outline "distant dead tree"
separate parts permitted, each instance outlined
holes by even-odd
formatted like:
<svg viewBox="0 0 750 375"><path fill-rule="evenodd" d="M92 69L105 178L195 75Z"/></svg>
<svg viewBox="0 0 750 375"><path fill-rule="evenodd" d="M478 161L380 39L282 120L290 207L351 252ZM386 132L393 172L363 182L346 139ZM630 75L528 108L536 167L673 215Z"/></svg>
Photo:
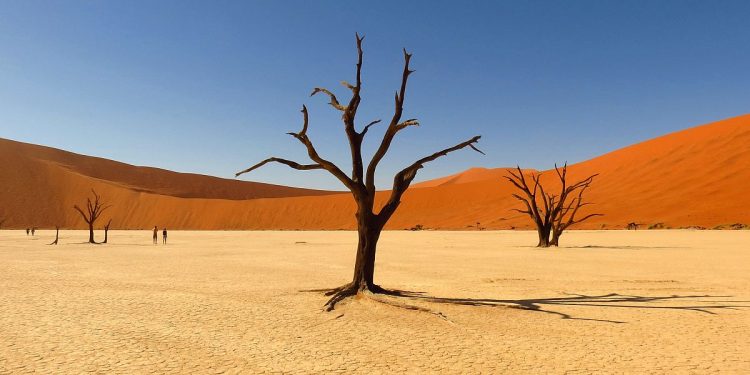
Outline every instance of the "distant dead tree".
<svg viewBox="0 0 750 375"><path fill-rule="evenodd" d="M55 226L56 230L56 236L54 241L47 245L56 245L58 244L59 236L59 226Z"/></svg>
<svg viewBox="0 0 750 375"><path fill-rule="evenodd" d="M109 219L109 220L105 226L104 227L105 234L104 239L102 243L105 244L108 242L108 231L110 227L112 220L113 219Z"/></svg>
<svg viewBox="0 0 750 375"><path fill-rule="evenodd" d="M362 146L364 138L371 126L378 124L381 120L371 121L358 132L355 127L355 118L361 99L362 38L356 34L358 57L356 68L356 80L354 85L347 82L341 83L353 93L347 105L341 103L332 92L324 88L315 88L310 96L321 93L329 97L331 106L342 113L342 119L351 154L352 168L351 176L344 173L338 166L321 156L315 148L307 133L308 127L308 112L306 106L302 107L303 122L301 131L286 133L292 136L304 146L313 164L301 164L290 160L274 157L266 159L236 174L238 176L256 169L270 162L280 163L298 170L325 170L334 176L350 191L357 205L356 215L358 235L358 244L352 282L326 292L331 297L324 307L329 311L335 308L336 303L348 297L363 293L383 293L387 291L374 283L374 273L377 243L383 228L399 206L404 193L409 187L418 172L425 164L455 151L468 147L482 153L473 145L479 141L480 136L476 136L468 140L420 159L398 172L394 177L390 197L377 213L375 209L375 198L376 192L375 179L376 169L388 151L397 133L411 126L419 126L417 119L402 120L402 116L408 78L414 71L410 70L409 65L412 55L404 51L404 65L399 92L396 92L394 113L378 147L366 168L363 163Z"/></svg>
<svg viewBox="0 0 750 375"><path fill-rule="evenodd" d="M555 170L561 185L559 194L548 194L540 182L541 173L531 174L532 185L531 187L521 169L517 167L515 172L511 171L504 177L514 185L523 195L513 193L513 197L524 203L525 209L512 209L520 213L527 214L535 223L539 239L537 247L559 246L559 239L565 229L575 224L596 216L603 216L596 213L587 215L580 218L576 216L580 208L591 204L583 202L583 195L598 174L592 175L572 185L568 185L567 176L567 162L561 169L555 164Z"/></svg>
<svg viewBox="0 0 750 375"><path fill-rule="evenodd" d="M627 224L627 229L630 230L637 230L640 225L643 225L638 223L632 222Z"/></svg>
<svg viewBox="0 0 750 375"><path fill-rule="evenodd" d="M91 198L87 198L87 203L85 212L77 205L74 206L74 209L80 213L84 221L88 224L89 230L89 243L96 243L94 240L94 225L96 221L105 210L111 207L110 205L104 206L101 201L101 197L92 188L92 192L94 197L94 201L92 202Z"/></svg>

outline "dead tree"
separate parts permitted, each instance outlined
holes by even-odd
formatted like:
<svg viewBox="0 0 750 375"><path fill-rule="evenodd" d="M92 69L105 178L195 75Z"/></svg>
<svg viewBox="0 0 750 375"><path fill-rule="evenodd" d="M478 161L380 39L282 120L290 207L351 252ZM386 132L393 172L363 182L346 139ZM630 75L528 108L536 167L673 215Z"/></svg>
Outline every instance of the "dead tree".
<svg viewBox="0 0 750 375"><path fill-rule="evenodd" d="M556 219L553 221L551 245L559 246L559 239L563 232L572 225L576 224L597 216L603 216L603 214L593 213L581 217L577 217L580 208L592 204L588 202L584 202L583 197L584 193L590 186L597 174L592 175L583 180L569 186L566 185L567 171L567 164L566 162L561 171L555 164L555 170L559 178L562 188L559 198L557 214L552 216ZM571 196L570 204L565 204Z"/></svg>
<svg viewBox="0 0 750 375"><path fill-rule="evenodd" d="M586 215L582 217L577 217L580 208L590 204L583 201L583 195L598 174L593 175L572 185L568 185L567 176L567 162L561 169L555 164L555 171L560 183L560 190L559 194L546 193L544 188L540 181L541 174L537 173L531 174L532 187L523 172L518 166L515 171L509 171L505 178L521 191L523 195L514 193L513 197L524 203L525 209L512 209L515 211L528 215L534 222L537 229L538 239L537 247L559 246L559 239L566 228L596 216L603 216L596 213Z"/></svg>
<svg viewBox="0 0 750 375"><path fill-rule="evenodd" d="M112 220L113 219L109 219L109 220L105 226L104 227L105 234L104 239L102 243L105 244L108 242L108 231L110 227Z"/></svg>
<svg viewBox="0 0 750 375"><path fill-rule="evenodd" d="M379 211L375 209L375 197L376 193L375 176L377 167L388 151L397 133L411 126L419 126L417 119L402 119L408 77L414 72L409 66L412 55L403 50L404 64L400 87L395 96L395 109L380 144L366 167L363 162L362 149L363 140L371 126L378 124L381 120L371 121L359 131L355 128L355 119L361 99L362 38L357 34L356 39L358 55L355 84L341 82L353 93L347 104L342 104L332 92L324 88L315 88L312 92L311 96L321 93L328 97L333 108L341 112L344 129L350 148L352 171L349 176L336 165L320 155L307 134L308 128L308 112L306 106L302 106L302 130L288 133L304 146L312 163L302 164L289 160L275 157L266 159L236 174L238 176L256 169L268 163L274 162L283 164L298 170L325 170L338 179L352 194L357 206L356 214L358 237L358 244L352 282L326 292L331 297L325 306L328 311L333 310L337 302L360 293L381 293L386 291L374 283L374 273L377 243L383 228L399 206L403 195L414 179L418 171L427 163L433 161L454 151L469 147L481 153L474 145L481 137L476 136L468 140L420 159L395 174L389 198Z"/></svg>
<svg viewBox="0 0 750 375"><path fill-rule="evenodd" d="M56 236L54 241L47 245L56 245L58 244L59 236L59 226L56 226Z"/></svg>
<svg viewBox="0 0 750 375"><path fill-rule="evenodd" d="M104 211L111 207L110 205L105 206L101 201L100 197L93 188L92 191L94 197L94 201L92 202L91 198L87 198L87 204L85 213L78 205L74 205L74 209L80 213L84 221L88 224L89 230L89 243L95 244L94 235L94 225L96 221Z"/></svg>

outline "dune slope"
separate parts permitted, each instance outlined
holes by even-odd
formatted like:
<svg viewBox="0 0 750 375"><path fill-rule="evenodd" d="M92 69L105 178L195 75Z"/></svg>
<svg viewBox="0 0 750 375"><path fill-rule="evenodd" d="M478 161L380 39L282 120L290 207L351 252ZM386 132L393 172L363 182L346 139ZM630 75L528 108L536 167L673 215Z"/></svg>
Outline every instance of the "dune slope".
<svg viewBox="0 0 750 375"><path fill-rule="evenodd" d="M221 179L129 165L6 140L0 140L0 157L4 161L0 174L0 207L8 218L5 225L15 227L60 225L66 227L82 228L82 223L71 206L84 200L89 189L96 188L113 206L110 213L115 228L147 228L156 225L179 229L354 229L354 205L348 193L335 193ZM570 166L571 179L599 173L587 197L596 204L590 208L606 215L582 224L578 228L621 228L630 221L645 224L664 223L666 227L713 226L735 223L750 223L749 197L746 181L750 180L750 114L680 131L637 144ZM404 229L420 224L427 228L453 229L484 228L531 228L528 219L512 211L519 204L510 195L512 191L510 184L502 179L506 169L474 168L462 173L417 184L405 194L401 207L389 224L389 229ZM380 204L387 198L388 192L380 192L377 199ZM543 180L550 184L553 172L547 171Z"/></svg>

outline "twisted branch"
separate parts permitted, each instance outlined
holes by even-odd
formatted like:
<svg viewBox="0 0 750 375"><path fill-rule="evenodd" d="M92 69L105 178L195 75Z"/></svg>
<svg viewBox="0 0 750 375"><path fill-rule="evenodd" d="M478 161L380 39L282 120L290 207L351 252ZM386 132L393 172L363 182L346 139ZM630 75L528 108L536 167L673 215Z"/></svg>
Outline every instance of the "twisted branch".
<svg viewBox="0 0 750 375"><path fill-rule="evenodd" d="M403 52L404 56L404 65L401 83L399 91L395 94L395 107L393 116L380 144L368 166L366 174L366 189L371 195L375 190L375 172L378 165L387 152L397 132L410 125L403 125L399 126L400 121L403 111L403 107L408 79L414 71L409 69L410 60L412 56L404 48ZM413 118L411 121L416 122Z"/></svg>
<svg viewBox="0 0 750 375"><path fill-rule="evenodd" d="M433 161L452 152L471 146L479 141L482 136L475 136L475 137L454 146L434 153L426 157L420 159L413 163L396 174L394 178L391 194L389 200L381 210L378 216L386 220L393 214L400 203L400 200L403 194L408 188L415 177L419 169L423 168L426 163ZM471 147L473 150L477 147Z"/></svg>
<svg viewBox="0 0 750 375"><path fill-rule="evenodd" d="M316 89L315 87L310 95L311 97L317 94L322 92L330 97L330 101L329 104L333 107L341 111L346 111L347 107L341 105L335 95L330 91L328 89L316 87Z"/></svg>
<svg viewBox="0 0 750 375"><path fill-rule="evenodd" d="M583 199L583 194L590 186L597 173L573 184L568 186L567 177L567 162L560 168L555 164L555 172L560 182L560 195L546 193L544 187L540 182L541 174L535 174L531 176L534 186L532 190L528 184L520 167L516 167L517 172L511 171L504 177L518 189L524 192L526 197L513 193L513 197L523 202L526 209L511 209L515 211L527 215L533 219L541 236L551 230L553 235L553 245L557 246L556 239L570 226L596 216L603 216L594 212L577 220L576 216L580 208L589 205ZM570 200L570 195L578 193L575 197ZM537 199L541 199L541 208ZM540 239L540 244L544 243Z"/></svg>
<svg viewBox="0 0 750 375"><path fill-rule="evenodd" d="M100 215L109 208L112 206L110 205L103 206L100 200L100 196L96 193L94 189L91 190L95 198L96 199L92 202L91 198L87 198L86 212L83 211L78 205L74 205L74 209L80 213L83 219L87 224L91 224L95 222Z"/></svg>

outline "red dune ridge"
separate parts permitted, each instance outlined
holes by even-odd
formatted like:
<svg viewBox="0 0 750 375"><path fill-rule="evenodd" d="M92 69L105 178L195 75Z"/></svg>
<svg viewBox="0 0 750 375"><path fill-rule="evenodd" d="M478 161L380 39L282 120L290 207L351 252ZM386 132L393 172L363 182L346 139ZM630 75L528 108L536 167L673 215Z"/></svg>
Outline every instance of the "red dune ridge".
<svg viewBox="0 0 750 375"><path fill-rule="evenodd" d="M151 228L156 225L173 229L253 229L324 230L355 229L354 204L349 193L320 191L173 172L156 168L140 167L30 144L0 139L0 213L6 217L5 228L43 227L84 228L84 223L72 207L84 202L93 187L112 207L103 217L113 219L112 228L125 229ZM587 200L596 203L588 209L605 214L573 227L578 229L623 228L629 221L648 225L662 223L666 227L715 226L736 223L750 223L750 199L746 182L750 180L750 115L744 115L673 133L623 148L569 167L570 179L579 179L595 173L599 173L587 195ZM512 186L502 178L507 169L473 168L461 173L416 184L404 196L402 205L388 224L387 229L407 229L419 224L428 229L463 229L481 227L489 229L532 228L528 218L511 210L521 204L511 197ZM547 171L542 181L554 187L553 172ZM380 192L377 199L381 203L387 198L388 192Z"/></svg>

